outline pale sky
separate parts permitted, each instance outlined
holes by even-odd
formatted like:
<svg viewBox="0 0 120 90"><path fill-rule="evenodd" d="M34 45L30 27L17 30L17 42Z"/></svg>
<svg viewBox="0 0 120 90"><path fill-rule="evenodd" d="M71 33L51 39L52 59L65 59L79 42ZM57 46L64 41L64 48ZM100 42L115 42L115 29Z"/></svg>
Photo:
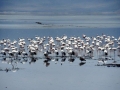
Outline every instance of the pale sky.
<svg viewBox="0 0 120 90"><path fill-rule="evenodd" d="M34 14L36 13L44 15L53 15L51 14L60 15L69 15L73 14L71 15L88 14L114 14L112 15L120 14L120 0L0 0L0 12L5 13L29 13Z"/></svg>

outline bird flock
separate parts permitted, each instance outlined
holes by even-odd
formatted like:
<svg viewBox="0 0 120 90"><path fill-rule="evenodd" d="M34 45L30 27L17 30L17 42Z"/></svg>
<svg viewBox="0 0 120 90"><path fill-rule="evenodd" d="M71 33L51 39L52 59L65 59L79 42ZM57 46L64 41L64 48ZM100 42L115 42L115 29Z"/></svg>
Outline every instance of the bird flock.
<svg viewBox="0 0 120 90"><path fill-rule="evenodd" d="M50 37L52 36L44 37L36 36L33 38L25 38L27 39L22 38L18 38L18 40L16 40L4 39L0 40L0 57L4 57L4 60L6 60L6 58L10 58L13 60L11 61L18 59L19 57L26 58L30 58L31 60L29 63L35 62L38 59L35 57L39 57L45 59L44 61L46 64L46 66L50 64L47 62L51 60L54 58L58 57L62 58L63 62L65 59L65 58L69 58L70 61L73 62L75 58L79 58L80 61L86 61L86 59L94 59L98 60L98 64L102 63L101 62L105 64L106 60L114 60L115 62L115 57L118 56L119 58L120 54L120 37L118 38L113 37L115 36L104 35L106 34L98 35L94 36L96 37L90 37L83 34L82 37L69 37L66 35L64 35L60 37Z"/></svg>

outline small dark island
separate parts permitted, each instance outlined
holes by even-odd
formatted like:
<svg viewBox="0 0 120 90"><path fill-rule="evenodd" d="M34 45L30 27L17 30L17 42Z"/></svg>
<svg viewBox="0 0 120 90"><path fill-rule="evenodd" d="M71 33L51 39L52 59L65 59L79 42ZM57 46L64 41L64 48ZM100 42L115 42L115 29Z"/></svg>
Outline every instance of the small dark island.
<svg viewBox="0 0 120 90"><path fill-rule="evenodd" d="M38 24L43 24L40 22L35 22Z"/></svg>

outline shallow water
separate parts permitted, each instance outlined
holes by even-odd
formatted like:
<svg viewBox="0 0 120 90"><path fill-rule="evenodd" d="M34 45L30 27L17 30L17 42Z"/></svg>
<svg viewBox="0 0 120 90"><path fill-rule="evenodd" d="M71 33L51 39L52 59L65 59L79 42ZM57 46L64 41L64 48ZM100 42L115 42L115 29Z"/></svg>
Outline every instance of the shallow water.
<svg viewBox="0 0 120 90"><path fill-rule="evenodd" d="M81 89L85 90L88 89L107 90L105 89L114 90L119 90L120 86L120 75L119 77L120 72L120 68L116 67L97 66L94 66L98 63L97 62L96 60L87 60L85 64L81 66L79 65L80 61L77 59L72 63L70 63L66 58L66 60L61 66L61 60L60 58L56 65L54 61L51 61L49 66L47 68L43 62L42 58L41 60L36 61L36 63L30 64L28 62L25 64L18 63L17 66L17 67L21 69L19 70L15 73L11 71L7 72L3 71L0 72L0 80L1 78L0 86L2 90L5 90L6 88L6 87L11 90L14 89L20 90L23 89L30 90L37 89L35 90L42 89L51 89L49 90L56 89L60 90L63 89L63 90L68 89L72 90L74 89L78 90ZM12 68L12 66L7 64L1 64L0 62L0 66L5 69L7 67Z"/></svg>
<svg viewBox="0 0 120 90"><path fill-rule="evenodd" d="M73 16L46 16L30 15L0 15L0 28L3 29L33 29L48 28L46 29L52 28L56 28L54 29L59 28L120 28L120 16L114 16L110 15L112 16L96 15L89 15ZM41 22L41 24L37 24L36 22Z"/></svg>
<svg viewBox="0 0 120 90"><path fill-rule="evenodd" d="M76 58L74 62L72 63L69 62L68 59L61 65L61 58L57 61L57 65L55 61L51 61L49 66L47 68L43 62L44 59L38 59L35 63L29 64L30 60L28 58L28 60L25 64L19 63L18 62L17 67L21 69L19 70L15 73L11 71L5 72L7 71L0 71L0 90L7 90L5 89L14 90L48 90L46 89L53 90L67 90L65 89L72 90L81 90L79 89L86 90L119 90L120 88L120 68L116 67L96 66L95 65L97 64L97 60L90 60L88 59L85 64L80 66L80 60ZM18 38L33 38L36 36L41 36L39 37L47 36L45 37L50 36L54 37L58 36L60 37L64 35L64 34L68 36L69 37L73 36L77 36L82 37L82 33L90 37L98 35L102 35L102 33L118 38L120 35L120 17L118 16L41 16L34 16L28 15L30 16L16 15L15 16L9 15L0 15L0 40L4 38L6 39L8 38L12 40L18 40ZM2 63L3 58L1 58L0 67L0 68L4 69L8 68L12 69L12 65L10 64ZM41 22L44 24L42 25L36 24L35 22ZM120 60L120 58L116 56L116 60Z"/></svg>

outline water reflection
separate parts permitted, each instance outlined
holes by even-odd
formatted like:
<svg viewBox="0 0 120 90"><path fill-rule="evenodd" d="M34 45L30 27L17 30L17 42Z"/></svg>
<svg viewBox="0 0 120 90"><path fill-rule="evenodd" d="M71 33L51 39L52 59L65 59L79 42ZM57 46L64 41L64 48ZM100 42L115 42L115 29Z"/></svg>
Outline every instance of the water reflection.
<svg viewBox="0 0 120 90"><path fill-rule="evenodd" d="M50 64L50 61L49 63L50 60L44 60L45 65L47 68Z"/></svg>
<svg viewBox="0 0 120 90"><path fill-rule="evenodd" d="M81 62L80 61L79 66L81 66L85 64L87 63L85 62Z"/></svg>
<svg viewBox="0 0 120 90"><path fill-rule="evenodd" d="M16 59L16 60L12 58L6 57L8 58L4 57L1 61L3 63L4 63L8 64L12 66L13 67L4 69L0 68L0 71L4 71L9 72L7 71L17 72L19 70L25 69L23 68L18 68L17 65L18 63L24 63L24 61L28 62L25 60L24 60L21 62L20 59Z"/></svg>
<svg viewBox="0 0 120 90"><path fill-rule="evenodd" d="M46 36L42 37L37 36L33 39L34 38L29 38L26 40L23 38L19 38L18 41L14 40L14 41L9 40L11 39L6 39L0 40L0 53L2 61L12 65L12 69L9 70L7 69L4 70L8 71L17 69L17 63L25 64L27 61L30 64L37 62L39 59L43 59L43 61L46 67L50 66L50 62L53 61L55 61L55 65L59 60L60 58L61 62L61 66L67 60L71 63L73 63L76 59L76 58L78 59L80 63L78 64L81 66L85 64L86 62L86 60L95 59L93 60L98 60L98 66L107 65L107 66L110 65L106 63L109 60L114 60L114 62L110 63L110 64L119 65L116 61L116 59L115 57L120 55L120 36L118 39L113 36L109 36L104 34L100 35L98 35L95 37L89 37L83 34L83 36L81 37L69 37L65 35L64 35L61 37L49 37L51 36L45 37Z"/></svg>
<svg viewBox="0 0 120 90"><path fill-rule="evenodd" d="M1 62L4 64L8 64L12 66L12 68L8 68L4 69L0 68L0 71L4 71L9 72L7 71L17 72L19 70L23 70L23 68L18 68L17 64L20 63L18 64L23 64L27 63L31 64L35 63L39 60L43 60L43 62L46 67L50 66L51 61L54 61L56 65L58 63L59 63L58 61L60 61L61 66L62 64L63 66L63 64L66 60L71 63L72 63L76 60L74 59L79 59L77 57L71 56L66 56L68 57L64 56L65 57L61 56L62 57L58 56L60 57L49 56L49 58L47 57L48 58L44 57L37 57L33 56L27 57L29 56L25 57L20 56L14 57L1 56L0 59L1 57ZM85 61L78 61L80 62L79 65L81 66L85 64L87 62Z"/></svg>
<svg viewBox="0 0 120 90"><path fill-rule="evenodd" d="M35 63L38 59L39 58L31 57L29 58L30 60L29 64Z"/></svg>

